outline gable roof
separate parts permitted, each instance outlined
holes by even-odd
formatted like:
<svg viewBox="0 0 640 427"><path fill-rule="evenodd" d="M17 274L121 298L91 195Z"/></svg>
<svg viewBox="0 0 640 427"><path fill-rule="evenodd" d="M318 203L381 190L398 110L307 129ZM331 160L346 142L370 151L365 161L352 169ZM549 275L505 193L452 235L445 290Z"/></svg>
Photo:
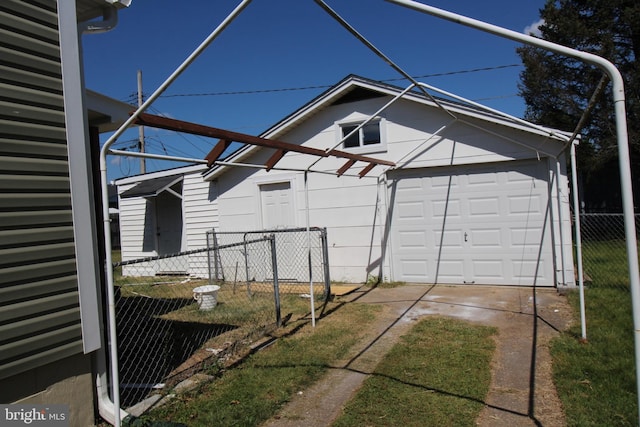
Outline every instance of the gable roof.
<svg viewBox="0 0 640 427"><path fill-rule="evenodd" d="M118 186L133 184L138 184L148 180L154 180L158 178L169 177L178 177L182 178L186 175L196 173L203 173L207 171L207 166L203 164L197 164L193 165L181 166L178 167L151 172L119 178L113 181Z"/></svg>
<svg viewBox="0 0 640 427"><path fill-rule="evenodd" d="M133 187L120 194L120 198L141 197L154 197L179 182L183 179L183 175L173 175L171 176L165 176L157 178L145 180L140 182Z"/></svg>
<svg viewBox="0 0 640 427"><path fill-rule="evenodd" d="M288 132L321 111L331 106L346 103L389 96L398 97L421 104L445 110L452 116L463 116L514 128L548 137L560 143L565 143L568 139L563 132L536 125L469 101L465 102L454 99L455 95L440 91L450 98L435 97L420 88L405 88L351 74L272 126L261 134L261 138L275 139ZM245 145L226 158L225 162L239 161L258 151L260 147L249 145ZM205 180L211 180L225 171L229 166L218 165L203 173ZM433 90L438 90L430 86L423 85Z"/></svg>

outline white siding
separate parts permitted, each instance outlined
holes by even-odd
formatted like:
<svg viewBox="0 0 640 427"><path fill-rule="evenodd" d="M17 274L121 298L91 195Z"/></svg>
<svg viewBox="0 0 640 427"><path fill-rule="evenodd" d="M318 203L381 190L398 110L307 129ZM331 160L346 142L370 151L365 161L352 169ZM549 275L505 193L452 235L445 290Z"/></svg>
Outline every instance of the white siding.
<svg viewBox="0 0 640 427"><path fill-rule="evenodd" d="M186 175L183 182L183 199L185 227L188 251L205 248L207 247L207 232L219 226L218 218L217 187L215 182L204 182L200 173L193 173L195 174ZM208 277L207 256L206 252L189 255L189 274L199 277Z"/></svg>
<svg viewBox="0 0 640 427"><path fill-rule="evenodd" d="M377 180L369 178L362 179L350 177L336 177L324 175L310 175L309 182L310 220L312 226L327 227L331 280L354 282L365 282L368 275L378 276L380 272L381 240L380 225L384 223L384 198L381 194L379 198Z"/></svg>
<svg viewBox="0 0 640 427"><path fill-rule="evenodd" d="M370 153L369 156L394 160L403 168L417 168L502 162L535 158L539 155L532 147L543 151L558 150L561 145L521 130L506 128L493 123L484 123L477 119L453 121L451 117L438 110L403 100L385 112L387 139L386 152ZM327 227L331 280L362 282L370 275L381 275L383 279L392 280L386 248L390 231L386 229L387 202L383 182L379 184L375 178L385 171L379 165L364 179L347 176L339 177L317 174L309 174L310 226ZM260 226L259 205L256 188L264 180L290 179L291 172L274 171L270 172L228 169L220 178L220 228L228 230L254 229ZM356 118L365 118L387 102L388 97L333 106L320 111L310 120L278 137L286 141L324 149L335 145L337 139L335 123ZM305 200L303 175L299 172L293 181L298 215L295 225L306 226ZM305 168L317 159L296 153L288 153L277 165L282 168ZM319 161L313 168L334 172L344 164L344 159L326 158ZM271 150L261 150L243 161L250 163L264 163ZM357 163L346 175L356 174L365 164ZM545 272L547 280L554 275L552 268Z"/></svg>
<svg viewBox="0 0 640 427"><path fill-rule="evenodd" d="M119 217L122 261L127 261L157 255L155 240L155 221L148 221L154 219L152 201L142 197L131 197L129 198L119 198ZM136 264L129 266L123 266L123 276L140 276L155 275L156 272L153 264L144 263L146 264ZM133 187L136 184L128 184L130 185L120 186L118 190L121 193Z"/></svg>

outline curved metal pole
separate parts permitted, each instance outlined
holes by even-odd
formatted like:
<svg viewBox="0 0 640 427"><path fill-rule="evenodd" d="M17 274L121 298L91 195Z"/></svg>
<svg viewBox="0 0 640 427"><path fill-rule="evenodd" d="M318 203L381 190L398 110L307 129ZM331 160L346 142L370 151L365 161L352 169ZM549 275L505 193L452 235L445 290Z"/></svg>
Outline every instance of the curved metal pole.
<svg viewBox="0 0 640 427"><path fill-rule="evenodd" d="M108 197L107 164L106 158L112 144L121 136L123 132L131 126L140 114L148 108L166 89L242 11L252 0L243 0L227 17L165 81L131 116L105 143L100 152L100 170L102 199L105 254L105 262L108 312L107 311L111 373L111 381L115 418L114 423L116 427L120 427L121 423L120 410L119 379L115 303L111 248L111 241Z"/></svg>
<svg viewBox="0 0 640 427"><path fill-rule="evenodd" d="M638 408L640 408L640 279L632 187L624 88L624 82L621 74L614 64L602 57L497 26L410 0L386 0L389 2L406 7L463 25L526 44L567 56L579 59L587 63L598 67L608 75L612 82L614 110L616 121L616 130L618 149L625 232L634 324L635 358L637 381Z"/></svg>
<svg viewBox="0 0 640 427"><path fill-rule="evenodd" d="M550 137L555 137L566 141L570 140L568 136L556 130L544 127L503 112L473 101L463 97L435 87L424 83L419 83L419 85L449 97L468 104L501 117L515 122L543 133Z"/></svg>

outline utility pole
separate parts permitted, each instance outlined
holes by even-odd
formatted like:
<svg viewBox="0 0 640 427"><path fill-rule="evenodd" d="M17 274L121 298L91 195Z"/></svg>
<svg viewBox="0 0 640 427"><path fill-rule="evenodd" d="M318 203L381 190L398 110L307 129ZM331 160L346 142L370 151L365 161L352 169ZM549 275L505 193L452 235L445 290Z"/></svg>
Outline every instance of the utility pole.
<svg viewBox="0 0 640 427"><path fill-rule="evenodd" d="M142 71L138 69L137 74L138 101L138 109L142 106L143 102L142 81ZM139 152L144 154L145 150L144 126L139 125ZM140 160L140 173L142 174L146 173L146 167L145 158L141 157Z"/></svg>

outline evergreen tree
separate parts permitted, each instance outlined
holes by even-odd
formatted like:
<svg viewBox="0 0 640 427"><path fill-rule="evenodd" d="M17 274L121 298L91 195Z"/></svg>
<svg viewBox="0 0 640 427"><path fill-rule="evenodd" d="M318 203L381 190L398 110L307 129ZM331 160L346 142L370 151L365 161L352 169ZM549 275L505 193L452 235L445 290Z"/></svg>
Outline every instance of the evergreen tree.
<svg viewBox="0 0 640 427"><path fill-rule="evenodd" d="M637 169L634 175L634 199L640 202L640 168L640 61L640 0L548 0L540 14L545 23L539 28L543 39L604 57L616 65L624 77L632 172ZM577 60L534 47L527 46L517 49L525 68L521 74L520 93L526 101L525 118L530 121L568 131L574 130L603 74L601 70ZM616 133L611 95L610 83L600 97L581 132L582 139L578 149L578 166L582 190L581 197L590 211L621 212L620 189Z"/></svg>

